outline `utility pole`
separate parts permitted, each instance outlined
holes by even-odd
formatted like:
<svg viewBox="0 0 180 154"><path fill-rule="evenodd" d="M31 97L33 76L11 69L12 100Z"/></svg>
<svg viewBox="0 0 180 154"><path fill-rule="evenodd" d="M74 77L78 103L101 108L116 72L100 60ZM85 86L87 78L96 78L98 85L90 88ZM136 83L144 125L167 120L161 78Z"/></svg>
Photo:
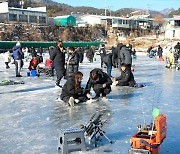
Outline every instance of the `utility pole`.
<svg viewBox="0 0 180 154"><path fill-rule="evenodd" d="M106 0L104 0L105 11L105 17L107 13L106 12L107 12L106 7Z"/></svg>
<svg viewBox="0 0 180 154"><path fill-rule="evenodd" d="M149 15L150 15L151 5L152 4L147 4L147 10L146 14Z"/></svg>
<svg viewBox="0 0 180 154"><path fill-rule="evenodd" d="M105 19L105 36L106 38L107 28L107 19ZM105 17L107 14L106 1L107 0L104 0L105 13Z"/></svg>
<svg viewBox="0 0 180 154"><path fill-rule="evenodd" d="M111 17L112 15L112 10L113 6L108 6L107 9L108 7L108 11L110 15Z"/></svg>

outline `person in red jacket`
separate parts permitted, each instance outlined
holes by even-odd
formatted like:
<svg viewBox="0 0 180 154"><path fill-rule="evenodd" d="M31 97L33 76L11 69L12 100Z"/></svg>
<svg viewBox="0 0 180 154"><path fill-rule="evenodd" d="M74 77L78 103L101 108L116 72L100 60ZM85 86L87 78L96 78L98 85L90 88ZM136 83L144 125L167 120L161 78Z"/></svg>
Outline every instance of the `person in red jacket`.
<svg viewBox="0 0 180 154"><path fill-rule="evenodd" d="M32 70L36 70L36 69L38 65L38 61L36 57L33 57L30 62L29 65L28 69L31 71Z"/></svg>

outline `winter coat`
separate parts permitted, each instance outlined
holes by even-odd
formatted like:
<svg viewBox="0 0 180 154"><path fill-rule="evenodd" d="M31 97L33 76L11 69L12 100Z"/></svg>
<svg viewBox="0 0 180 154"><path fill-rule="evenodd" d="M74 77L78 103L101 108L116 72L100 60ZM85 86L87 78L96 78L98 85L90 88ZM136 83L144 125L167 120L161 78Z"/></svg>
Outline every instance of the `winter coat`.
<svg viewBox="0 0 180 154"><path fill-rule="evenodd" d="M66 74L69 78L69 76L73 76L74 73L78 71L79 65L79 57L78 53L75 52L70 55L69 53L68 58L69 64L67 64L66 70Z"/></svg>
<svg viewBox="0 0 180 154"><path fill-rule="evenodd" d="M118 55L120 51L123 46L123 44L121 43L119 43L116 48L116 49Z"/></svg>
<svg viewBox="0 0 180 154"><path fill-rule="evenodd" d="M170 65L168 64L173 65L175 64L175 62L174 53L172 52L168 52L167 55L166 60L167 58L167 64Z"/></svg>
<svg viewBox="0 0 180 154"><path fill-rule="evenodd" d="M75 85L74 87L75 83L75 80L73 75L72 77L69 77L64 85L62 89L62 92L60 96L61 98L62 99L67 96L68 96L72 97L77 98L75 97L81 94L83 94L83 88L80 87L79 89L75 89Z"/></svg>
<svg viewBox="0 0 180 154"><path fill-rule="evenodd" d="M40 48L38 48L38 52L39 52L41 56L43 52L43 50L40 46Z"/></svg>
<svg viewBox="0 0 180 154"><path fill-rule="evenodd" d="M151 53L150 52L152 49L152 47L149 47L147 51L147 53Z"/></svg>
<svg viewBox="0 0 180 154"><path fill-rule="evenodd" d="M65 61L65 53L60 51L59 47L56 46L55 48L51 48L49 54L50 54L50 58L54 63L55 70L56 69L64 70L65 68L64 69Z"/></svg>
<svg viewBox="0 0 180 154"><path fill-rule="evenodd" d="M35 70L38 65L38 59L36 58L32 58L34 59L31 59L28 69L31 71L33 68Z"/></svg>
<svg viewBox="0 0 180 154"><path fill-rule="evenodd" d="M86 57L90 59L94 57L94 53L92 49L91 48L87 51L86 56Z"/></svg>
<svg viewBox="0 0 180 154"><path fill-rule="evenodd" d="M106 64L111 64L112 66L112 53L110 53L106 54L103 58L103 62Z"/></svg>
<svg viewBox="0 0 180 154"><path fill-rule="evenodd" d="M127 48L129 51L131 55L132 53L132 45L130 43L129 46Z"/></svg>
<svg viewBox="0 0 180 154"><path fill-rule="evenodd" d="M174 46L174 50L175 49L179 51L180 51L180 43L176 43L178 44Z"/></svg>
<svg viewBox="0 0 180 154"><path fill-rule="evenodd" d="M34 48L31 48L30 51L32 57L36 57L37 55L37 53Z"/></svg>
<svg viewBox="0 0 180 154"><path fill-rule="evenodd" d="M11 53L8 51L4 53L4 62L8 62L7 63L11 62Z"/></svg>
<svg viewBox="0 0 180 154"><path fill-rule="evenodd" d="M118 62L118 54L116 53L118 53L116 49L116 48L113 47L112 50L112 60L113 66L116 66Z"/></svg>
<svg viewBox="0 0 180 154"><path fill-rule="evenodd" d="M22 48L20 46L17 46L13 47L12 51L13 49L13 59L16 60L22 60L24 55L22 51Z"/></svg>
<svg viewBox="0 0 180 154"><path fill-rule="evenodd" d="M120 51L119 53L118 51L118 58L121 65L132 65L132 59L131 54L128 49L124 46L123 46Z"/></svg>
<svg viewBox="0 0 180 154"><path fill-rule="evenodd" d="M101 48L99 52L100 52L100 56L102 60L105 55L106 55L106 51L104 47L102 48Z"/></svg>
<svg viewBox="0 0 180 154"><path fill-rule="evenodd" d="M134 76L130 70L131 69L126 69L125 71L121 71L121 76L117 77L116 80L117 82L118 80L118 84L116 85L123 86L127 86L134 87L136 83L134 79Z"/></svg>
<svg viewBox="0 0 180 154"><path fill-rule="evenodd" d="M162 57L163 50L162 47L158 47L158 49L157 53L159 57Z"/></svg>
<svg viewBox="0 0 180 154"><path fill-rule="evenodd" d="M79 62L82 63L84 58L84 52L82 48L80 48L77 53L79 54Z"/></svg>
<svg viewBox="0 0 180 154"><path fill-rule="evenodd" d="M90 93L91 87L95 87L93 86L98 85L99 89L102 89L103 88L103 84L106 84L106 87L109 88L110 88L110 87L112 83L112 81L110 77L104 72L100 69L98 68L93 69L90 73L90 75L92 71L97 71L97 72L99 76L99 80L97 81L93 81L90 77L89 79L86 86L85 91L86 89L86 93Z"/></svg>

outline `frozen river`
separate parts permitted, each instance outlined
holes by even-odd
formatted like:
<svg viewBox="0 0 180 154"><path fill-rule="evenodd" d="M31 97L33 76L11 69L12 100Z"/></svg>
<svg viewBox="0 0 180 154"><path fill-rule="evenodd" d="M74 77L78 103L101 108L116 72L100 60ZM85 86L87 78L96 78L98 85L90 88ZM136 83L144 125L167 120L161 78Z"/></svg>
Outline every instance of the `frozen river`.
<svg viewBox="0 0 180 154"><path fill-rule="evenodd" d="M87 143L87 151L85 152L90 154L94 153L101 154L105 153L122 154L127 154L130 147L130 137L137 132L137 125L145 122L149 124L153 118L151 114L153 107L157 107L160 109L160 113L166 114L167 116L168 129L167 136L162 145L160 150L160 154L176 154L180 153L180 75L180 71L165 69L164 62L157 61L157 59L150 59L144 54L138 54L137 59L133 61L135 68L134 76L137 83L145 83L147 86L143 88L117 87L112 87L112 92L106 97L108 98L107 102L84 103L72 108L66 105L56 101L60 93L60 89L54 87L56 77L46 77L42 75L39 78L35 77L26 77L28 62L26 62L22 71L23 78L15 78L15 72L14 65L10 64L10 69L6 71L2 54L0 54L0 77L1 81L7 79L18 81L24 81L26 84L16 85L0 86L0 153L3 154L36 154L53 154L58 153L57 146L59 130L63 128L73 128L80 127L80 124L86 124L95 111L107 113L109 119L102 129L106 131L106 135L114 142L112 145L102 136L102 141L96 148ZM83 82L83 86L85 87L89 74L90 70L100 66L99 56L97 56L97 60L93 63L89 63L86 58L80 66L79 70L84 73ZM112 76L118 76L119 72L118 69L113 69ZM80 151L71 153L85 153ZM65 81L63 78L63 84Z"/></svg>

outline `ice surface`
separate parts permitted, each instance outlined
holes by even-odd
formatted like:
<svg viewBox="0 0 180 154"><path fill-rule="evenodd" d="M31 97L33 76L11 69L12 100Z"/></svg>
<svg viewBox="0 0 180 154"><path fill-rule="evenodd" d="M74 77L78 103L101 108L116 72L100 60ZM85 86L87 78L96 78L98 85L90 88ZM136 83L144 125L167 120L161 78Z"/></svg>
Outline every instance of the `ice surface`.
<svg viewBox="0 0 180 154"><path fill-rule="evenodd" d="M95 111L104 112L108 115L109 119L103 128L110 139L114 141L112 145L102 136L102 141L96 148L92 145L87 144L87 151L85 152L90 154L94 153L103 154L101 153L127 154L130 147L130 137L137 132L137 125L146 122L148 125L152 119L151 113L154 106L160 108L160 112L167 115L168 129L167 137L164 141L161 147L160 154L170 153L171 154L176 154L180 153L180 97L180 71L165 69L164 62L161 62L156 59L150 59L144 54L138 54L137 59L132 61L135 66L134 76L137 83L143 83L148 86L141 88L117 87L113 86L112 91L107 97L107 102L98 102L79 104L73 108L70 107L62 102L56 101L60 93L60 89L55 87L54 85L56 77L46 77L42 74L39 78L26 76L27 72L28 62L25 62L25 65L22 71L23 78L15 78L15 72L14 65L10 64L10 69L6 71L2 54L0 54L0 80L10 79L16 81L24 81L26 84L17 85L0 86L0 153L5 154L9 154L13 153L17 154L22 153L24 154L43 153L49 154L58 153L57 148L59 129L76 127L80 127L80 124L86 124L89 120L91 116ZM96 67L100 67L100 59L98 54L95 63L89 63L85 57L84 63L80 64L80 71L84 72L83 82L83 86L85 86L89 75L90 70ZM118 69L113 69L112 76L118 76L119 72ZM83 152L71 152L74 153L85 153ZM62 82L63 84L65 82L64 78Z"/></svg>

